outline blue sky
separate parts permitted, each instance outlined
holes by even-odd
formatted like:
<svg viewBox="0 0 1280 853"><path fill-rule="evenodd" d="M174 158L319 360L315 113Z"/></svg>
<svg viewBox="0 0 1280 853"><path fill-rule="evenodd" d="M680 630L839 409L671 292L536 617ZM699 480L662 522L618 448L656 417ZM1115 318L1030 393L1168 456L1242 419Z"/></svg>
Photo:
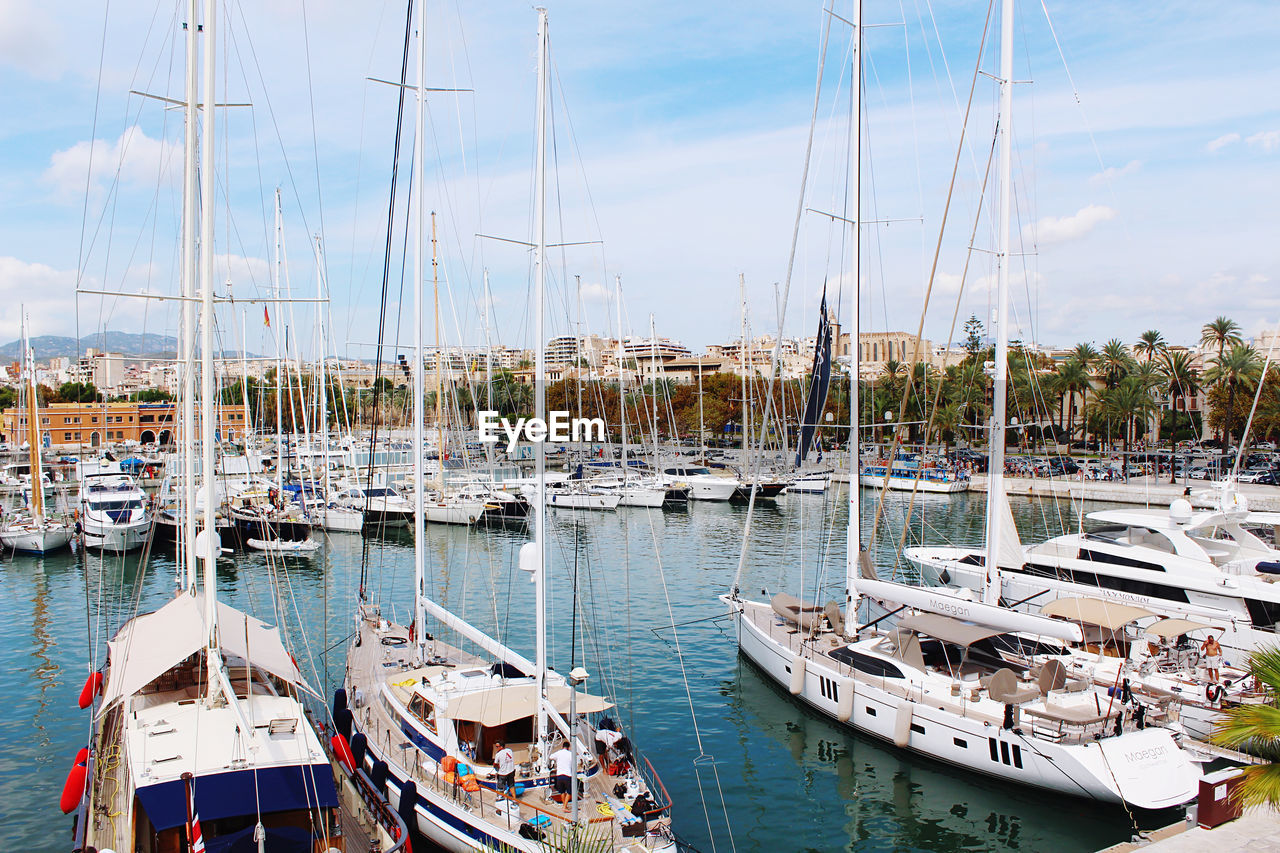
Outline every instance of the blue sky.
<svg viewBox="0 0 1280 853"><path fill-rule="evenodd" d="M1280 70L1275 59L1280 7L1267 3L1070 4L1045 0L1077 92L1078 105L1040 3L1019 2L1016 99L1016 243L1023 256L1013 268L1015 335L1062 346L1159 329L1173 342L1191 343L1206 320L1225 312L1252 333L1280 321L1275 200L1280 194ZM578 327L611 334L613 276L622 275L627 332L647 333L651 312L659 332L697 347L738 334L738 275L744 275L753 332L776 329L775 283L784 279L814 88L822 15L819 3L549 3L555 68L556 176L550 229L555 241L603 241L551 254L552 333ZM177 97L181 91L180 3L114 2L106 20L101 3L4 0L0 11L0 305L0 339L16 337L19 304L26 304L36 334L91 334L97 328L174 333L173 303L80 296L74 288L175 291L181 115L128 93L131 88ZM271 191L282 186L290 286L301 297L313 294L317 270L308 235L322 232L336 351L364 357L375 338L395 102L394 89L365 79L397 75L404 17L403 3L272 0L226 6L226 100L255 104L221 111L217 245L221 274L237 295L262 293L271 277ZM432 95L427 198L439 215L444 337L450 342L482 343L482 269L490 269L495 341L529 346L528 252L475 234L530 238L535 13L525 3L428 3L427 42L432 86L474 89L474 93ZM867 1L866 22L894 25L867 30L863 218L898 220L864 228L862 326L868 330L915 329L986 7L979 3ZM994 117L995 85L981 79L925 329L937 341L947 337ZM840 120L848 89L838 85L848 31L833 29L806 207L827 210L843 204L846 137ZM787 312L787 333L810 334L822 284L849 291L829 220L806 213ZM221 314L223 341L269 352L259 308ZM990 255L974 254L958 315L990 316ZM409 294L393 264L391 339L410 337ZM298 305L291 324L309 342L312 309ZM993 246L992 220L984 213L975 232L979 249Z"/></svg>

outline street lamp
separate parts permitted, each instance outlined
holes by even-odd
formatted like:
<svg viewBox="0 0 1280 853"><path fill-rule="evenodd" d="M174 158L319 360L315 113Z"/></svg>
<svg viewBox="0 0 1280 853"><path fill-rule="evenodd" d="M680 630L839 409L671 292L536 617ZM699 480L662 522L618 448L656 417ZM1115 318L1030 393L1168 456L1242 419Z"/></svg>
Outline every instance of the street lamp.
<svg viewBox="0 0 1280 853"><path fill-rule="evenodd" d="M576 711L576 702L577 688L588 679L589 675L585 669L579 666L572 669L568 676L571 690L570 699L570 739L572 778L571 785L572 819L576 827L579 821L578 768L578 753L577 749L578 739L578 725Z"/></svg>

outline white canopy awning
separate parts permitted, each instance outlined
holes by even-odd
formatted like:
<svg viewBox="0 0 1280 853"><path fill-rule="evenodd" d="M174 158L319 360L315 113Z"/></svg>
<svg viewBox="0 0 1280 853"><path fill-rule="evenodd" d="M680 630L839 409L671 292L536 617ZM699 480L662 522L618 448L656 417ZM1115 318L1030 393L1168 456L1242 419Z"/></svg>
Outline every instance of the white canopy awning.
<svg viewBox="0 0 1280 853"><path fill-rule="evenodd" d="M1069 597L1055 600L1043 606L1040 611L1045 615L1060 617L1076 622L1098 626L1113 631L1133 621L1156 615L1151 611L1138 607L1095 598L1081 598Z"/></svg>
<svg viewBox="0 0 1280 853"><path fill-rule="evenodd" d="M534 716L537 712L537 686L532 684L499 687L473 692L450 698L445 713L448 718L479 722L483 726L497 726L525 717ZM576 709L579 714L600 712L615 706L601 697L581 692L577 692ZM562 714L569 714L571 689L567 686L549 686L547 690L551 705Z"/></svg>
<svg viewBox="0 0 1280 853"><path fill-rule="evenodd" d="M1146 628L1146 633L1163 638L1176 637L1199 630L1223 630L1213 626L1179 618L1165 618Z"/></svg>
<svg viewBox="0 0 1280 853"><path fill-rule="evenodd" d="M101 707L104 712L116 702L141 690L157 678L203 648L207 637L203 592L194 595L183 593L156 611L139 616L127 623L108 644L111 664ZM219 601L218 620L220 647L223 652L251 662L254 666L312 693L282 642L279 630Z"/></svg>

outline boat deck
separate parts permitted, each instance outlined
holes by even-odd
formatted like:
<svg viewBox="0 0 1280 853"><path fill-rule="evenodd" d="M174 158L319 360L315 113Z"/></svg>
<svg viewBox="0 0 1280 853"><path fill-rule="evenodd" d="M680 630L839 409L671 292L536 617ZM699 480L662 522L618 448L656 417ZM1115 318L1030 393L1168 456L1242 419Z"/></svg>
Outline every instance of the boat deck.
<svg viewBox="0 0 1280 853"><path fill-rule="evenodd" d="M1004 703L991 698L986 690L986 680L977 671L957 670L958 678L948 678L945 673L933 673L922 683L867 674L830 654L850 644L828 629L813 633L783 619L767 603L740 601L744 616L773 642L786 648L793 654L805 651L809 659L849 679L878 688L894 695L998 727L1004 723ZM1092 690L1086 693L1053 692L1018 704L1021 725L1036 735L1060 742L1088 741L1121 714L1119 703L1111 704ZM1020 687L1030 690L1037 685L1025 671L1020 678Z"/></svg>
<svg viewBox="0 0 1280 853"><path fill-rule="evenodd" d="M508 742L516 758L516 790L520 795L512 797L496 790L496 773L492 765L479 757L461 759L472 767L480 784L479 791L467 792L455 781L446 781L441 765L410 741L380 695L385 685L400 702L407 703L410 695L404 685L447 668L488 667L491 663L433 637L426 645L427 666L415 665L415 646L409 642L408 628L392 623L376 624L367 618L359 620L359 644L352 647L348 657L346 684L358 728L365 733L370 746L386 758L394 774L412 776L420 796L431 794L495 828L517 834L523 822L539 823L547 839L564 838L572 826L571 804L552 801L546 772L538 773L532 759L536 757L536 744ZM588 826L593 838L599 833L613 836L613 846L600 849L637 851L667 844L669 799L644 759L639 758L653 799L658 799L646 822L635 816L614 790L626 777L610 775L606 766L595 756L593 739L583 722L578 730L581 742L587 745L592 763L579 799L579 820Z"/></svg>

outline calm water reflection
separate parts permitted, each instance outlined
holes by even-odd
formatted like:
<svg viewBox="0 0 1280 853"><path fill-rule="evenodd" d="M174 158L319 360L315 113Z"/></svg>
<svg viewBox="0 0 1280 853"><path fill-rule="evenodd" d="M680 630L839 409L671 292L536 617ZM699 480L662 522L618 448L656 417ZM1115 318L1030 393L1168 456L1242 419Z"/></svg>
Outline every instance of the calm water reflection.
<svg viewBox="0 0 1280 853"><path fill-rule="evenodd" d="M702 851L851 850L1092 850L1128 837L1132 830L1124 811L1012 788L913 758L810 714L739 658L716 596L729 590L737 566L745 509L696 503L682 513L630 510L601 514L554 514L549 527L553 536L551 660L561 672L582 661L591 673L590 689L617 698L621 719L658 770L675 803L679 833ZM6 759L0 763L0 850L67 850L71 823L56 806L71 758L88 736L88 714L75 707L91 644L99 648L135 605L151 610L172 594L175 572L172 557L157 554L145 568L138 559L64 554L43 559L0 557L0 694L6 698L0 737ZM261 554L237 555L218 564L220 594L229 602L289 628L298 659L327 694L339 680L363 563L369 595L402 618L411 605L413 541L403 535L372 541L335 533L317 560L290 560L273 570ZM524 531L433 527L426 536L429 593L531 657L533 586L513 568ZM760 507L743 582L745 591L840 589L844 569L844 500L836 495L794 497L781 507ZM906 541L978 541L984 523L981 495L919 500ZM1075 523L1052 505L1023 499L1013 506L1024 539ZM890 573L905 517L905 500L891 495L882 514L876 562ZM864 524L868 530L876 507L864 498ZM1163 814L1145 819L1153 827L1173 819ZM272 596L271 574L279 577L282 596Z"/></svg>

